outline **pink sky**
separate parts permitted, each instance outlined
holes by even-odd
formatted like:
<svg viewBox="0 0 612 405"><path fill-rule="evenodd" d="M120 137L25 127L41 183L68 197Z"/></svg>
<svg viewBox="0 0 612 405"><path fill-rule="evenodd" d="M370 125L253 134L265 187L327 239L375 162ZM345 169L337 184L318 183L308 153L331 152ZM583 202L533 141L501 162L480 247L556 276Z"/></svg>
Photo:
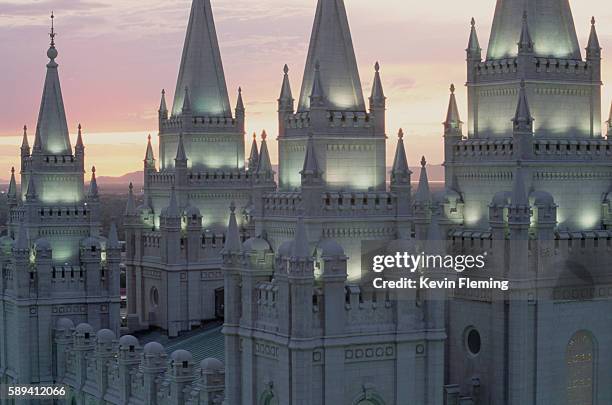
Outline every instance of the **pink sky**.
<svg viewBox="0 0 612 405"><path fill-rule="evenodd" d="M7 178L10 165L16 165L22 125L35 128L47 59L49 12L55 10L60 72L69 125L73 131L79 122L83 124L89 164L97 164L99 175L117 175L141 169L147 133L156 134L156 114L161 89L166 88L172 100L191 0L0 0L0 53L4 62L0 79L0 178ZM471 16L475 16L482 47L486 48L495 1L479 0L425 2L410 0L346 0L364 91L369 95L375 61L380 61L388 105L388 133L393 137L400 126L407 132L407 151L411 165L415 164L424 153L433 164L442 162L441 125L447 104L449 83L458 85L458 100L465 119L465 52ZM230 97L234 104L237 86L242 86L246 103L248 131L276 133L276 104L282 77L282 66L289 63L292 87L297 99L316 4L316 0L212 0ZM575 21L581 45L586 47L591 15L597 16L600 41L604 50L604 81L612 79L612 63L607 63L612 47L612 11L608 0L572 1ZM605 117L612 98L612 86L604 86ZM392 141L389 150L390 160L394 149ZM276 161L276 144L271 149Z"/></svg>

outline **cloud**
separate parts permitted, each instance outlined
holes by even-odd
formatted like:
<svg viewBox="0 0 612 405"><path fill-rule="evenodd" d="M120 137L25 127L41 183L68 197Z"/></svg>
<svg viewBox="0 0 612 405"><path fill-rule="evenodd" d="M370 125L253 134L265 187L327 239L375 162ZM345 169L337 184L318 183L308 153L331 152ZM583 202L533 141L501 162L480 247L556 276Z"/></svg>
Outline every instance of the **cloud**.
<svg viewBox="0 0 612 405"><path fill-rule="evenodd" d="M109 7L109 5L93 0L55 0L33 1L29 1L24 1L14 2L0 1L0 10L2 10L0 16L31 16L37 14L48 14L54 10L62 10L63 12L67 12L85 10L91 10Z"/></svg>

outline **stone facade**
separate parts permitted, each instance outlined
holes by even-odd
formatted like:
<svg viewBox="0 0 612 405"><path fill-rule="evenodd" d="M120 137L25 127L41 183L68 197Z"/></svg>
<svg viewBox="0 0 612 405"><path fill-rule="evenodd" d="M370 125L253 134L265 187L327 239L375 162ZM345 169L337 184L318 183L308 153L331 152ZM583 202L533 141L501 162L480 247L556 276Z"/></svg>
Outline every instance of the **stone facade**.
<svg viewBox="0 0 612 405"><path fill-rule="evenodd" d="M51 30L51 45L47 53L49 60L34 144L31 149L25 127L21 149L21 190L18 192L14 168L8 193L9 207L8 234L0 239L0 266L2 270L0 286L0 381L4 384L49 384L55 381L55 365L53 357L53 328L58 319L68 317L76 322L87 322L97 329L107 328L119 334L120 319L119 270L121 255L117 232L114 224L108 237L101 236L98 191L94 167L88 191L85 191L84 180L85 149L80 126L76 146L72 148L68 134L56 60L55 33Z"/></svg>

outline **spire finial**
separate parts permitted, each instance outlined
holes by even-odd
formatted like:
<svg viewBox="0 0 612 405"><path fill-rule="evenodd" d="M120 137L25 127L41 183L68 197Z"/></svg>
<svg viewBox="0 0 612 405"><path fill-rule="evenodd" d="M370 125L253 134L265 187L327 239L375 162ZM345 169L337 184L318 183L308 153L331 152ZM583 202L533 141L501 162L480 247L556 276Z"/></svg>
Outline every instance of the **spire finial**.
<svg viewBox="0 0 612 405"><path fill-rule="evenodd" d="M165 93L165 89L162 89L161 93L163 94L161 95L165 95L166 91Z"/></svg>
<svg viewBox="0 0 612 405"><path fill-rule="evenodd" d="M374 66L376 72L379 72L380 70L380 65L378 61L377 61Z"/></svg>
<svg viewBox="0 0 612 405"><path fill-rule="evenodd" d="M27 125L25 125L24 124L23 129L24 136L27 136Z"/></svg>
<svg viewBox="0 0 612 405"><path fill-rule="evenodd" d="M398 132L398 137L399 139L403 139L404 135L404 132L402 128L400 128Z"/></svg>
<svg viewBox="0 0 612 405"><path fill-rule="evenodd" d="M133 191L133 189L134 187L132 182L130 182L129 187L129 192L132 193Z"/></svg>
<svg viewBox="0 0 612 405"><path fill-rule="evenodd" d="M257 135L256 132L254 132L252 138L253 136L253 140L256 140L257 139Z"/></svg>
<svg viewBox="0 0 612 405"><path fill-rule="evenodd" d="M151 142L151 134L148 134L148 138L147 136L148 142Z"/></svg>
<svg viewBox="0 0 612 405"><path fill-rule="evenodd" d="M54 28L54 20L55 16L53 10L51 13L50 19L51 17L51 31L49 35L50 35L51 41L50 45L53 47L55 46L55 38L56 34Z"/></svg>
<svg viewBox="0 0 612 405"><path fill-rule="evenodd" d="M596 20L594 16L592 16L591 23L593 27L596 23Z"/></svg>
<svg viewBox="0 0 612 405"><path fill-rule="evenodd" d="M267 132L264 130L263 129L261 136L262 140L265 141L267 137Z"/></svg>
<svg viewBox="0 0 612 405"><path fill-rule="evenodd" d="M15 172L15 168L13 166L11 169L11 173L13 176Z"/></svg>
<svg viewBox="0 0 612 405"><path fill-rule="evenodd" d="M474 17L472 17L471 20L471 27L475 27L476 23L476 21Z"/></svg>
<svg viewBox="0 0 612 405"><path fill-rule="evenodd" d="M78 134L81 135L82 133L82 126L79 122L78 127Z"/></svg>
<svg viewBox="0 0 612 405"><path fill-rule="evenodd" d="M455 92L455 85L453 84L450 85L450 90L451 94L454 94Z"/></svg>
<svg viewBox="0 0 612 405"><path fill-rule="evenodd" d="M242 94L242 90L240 85L238 88L238 93L241 94Z"/></svg>
<svg viewBox="0 0 612 405"><path fill-rule="evenodd" d="M96 171L96 167L94 166L93 165L91 170L93 175L95 175Z"/></svg>
<svg viewBox="0 0 612 405"><path fill-rule="evenodd" d="M284 74L287 75L289 71L289 68L287 64L285 64L283 70Z"/></svg>
<svg viewBox="0 0 612 405"><path fill-rule="evenodd" d="M425 156L422 156L421 162L421 166L424 168L427 164L427 162Z"/></svg>

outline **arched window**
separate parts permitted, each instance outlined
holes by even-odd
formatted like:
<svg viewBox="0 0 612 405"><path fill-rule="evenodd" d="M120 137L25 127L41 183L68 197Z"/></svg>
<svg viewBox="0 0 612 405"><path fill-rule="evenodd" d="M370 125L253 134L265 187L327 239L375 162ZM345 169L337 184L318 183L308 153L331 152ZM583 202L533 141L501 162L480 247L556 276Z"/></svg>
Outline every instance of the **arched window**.
<svg viewBox="0 0 612 405"><path fill-rule="evenodd" d="M591 334L586 331L578 331L570 340L567 346L566 354L567 388L567 405L593 405L593 393L595 374L594 362L595 358L595 343Z"/></svg>

